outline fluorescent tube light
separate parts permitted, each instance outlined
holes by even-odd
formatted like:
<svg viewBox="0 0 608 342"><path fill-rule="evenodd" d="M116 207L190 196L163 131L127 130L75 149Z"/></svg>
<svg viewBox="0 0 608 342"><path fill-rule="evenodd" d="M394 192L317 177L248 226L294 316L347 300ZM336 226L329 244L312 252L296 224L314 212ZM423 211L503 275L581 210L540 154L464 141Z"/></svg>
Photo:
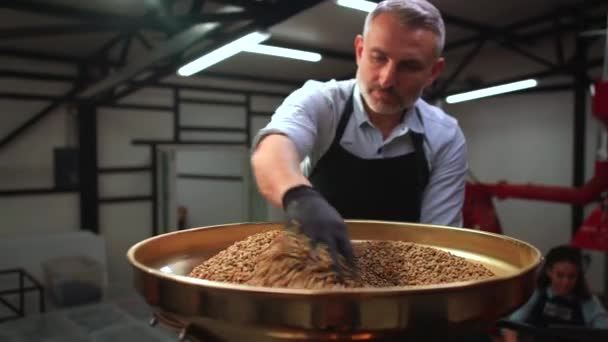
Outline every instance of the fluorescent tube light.
<svg viewBox="0 0 608 342"><path fill-rule="evenodd" d="M358 0L336 0L336 4L341 6L359 10L361 11L370 12L377 6L377 3L371 2L372 1Z"/></svg>
<svg viewBox="0 0 608 342"><path fill-rule="evenodd" d="M486 88L454 95L449 96L445 99L447 103L455 103L486 97L515 91L534 87L538 85L538 82L534 79L527 79L529 80L520 81L502 85Z"/></svg>
<svg viewBox="0 0 608 342"><path fill-rule="evenodd" d="M257 44L269 38L271 34L260 32L253 32L213 51L185 65L178 69L178 74L182 76L190 76L240 52L249 47Z"/></svg>
<svg viewBox="0 0 608 342"><path fill-rule="evenodd" d="M295 59L313 62L317 62L321 60L322 56L320 54L299 50L278 47L266 45L258 44L256 45L252 45L244 49L244 51L275 56Z"/></svg>

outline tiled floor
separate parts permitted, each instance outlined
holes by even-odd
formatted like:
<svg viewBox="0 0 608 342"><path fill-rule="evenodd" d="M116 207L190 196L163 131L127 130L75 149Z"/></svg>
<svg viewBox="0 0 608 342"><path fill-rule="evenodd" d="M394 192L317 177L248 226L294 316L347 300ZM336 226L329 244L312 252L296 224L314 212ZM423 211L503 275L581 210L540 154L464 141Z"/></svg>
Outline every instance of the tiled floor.
<svg viewBox="0 0 608 342"><path fill-rule="evenodd" d="M135 294L97 304L49 312L44 314L34 314L21 319L0 323L0 342L118 342L147 341L151 342L178 341L177 333L168 330L160 326L152 327L148 325L151 315L149 307Z"/></svg>

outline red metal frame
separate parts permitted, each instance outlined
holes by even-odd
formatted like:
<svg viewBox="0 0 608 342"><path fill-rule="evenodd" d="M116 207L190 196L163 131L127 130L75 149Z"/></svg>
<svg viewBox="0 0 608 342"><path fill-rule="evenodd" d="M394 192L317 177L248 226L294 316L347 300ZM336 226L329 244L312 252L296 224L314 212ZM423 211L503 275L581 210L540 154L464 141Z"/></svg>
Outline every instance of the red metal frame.
<svg viewBox="0 0 608 342"><path fill-rule="evenodd" d="M516 184L504 182L494 183L467 183L463 212L464 226L498 233L502 232L492 201L492 196L501 199L514 198L555 202L577 205L583 205L598 201L604 193L608 193L608 160L595 160L594 175L587 183L580 187L551 186L532 184ZM607 215L605 205L596 209L587 219L573 240L573 243L583 248L608 250L608 213ZM608 130L608 81L600 81L595 84L595 95L592 102L593 115L604 124L604 128Z"/></svg>

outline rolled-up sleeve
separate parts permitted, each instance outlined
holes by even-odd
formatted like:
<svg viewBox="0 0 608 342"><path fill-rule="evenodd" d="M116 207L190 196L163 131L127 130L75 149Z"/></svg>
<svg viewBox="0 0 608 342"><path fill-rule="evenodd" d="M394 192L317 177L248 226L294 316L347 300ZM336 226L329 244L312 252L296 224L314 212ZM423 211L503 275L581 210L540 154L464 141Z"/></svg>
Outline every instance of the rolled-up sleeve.
<svg viewBox="0 0 608 342"><path fill-rule="evenodd" d="M460 128L456 126L453 132L452 138L439 150L433 159L433 165L430 173L429 182L423 195L421 214L421 222L423 223L458 227L462 226L462 206L464 199L465 182L468 165L467 160L467 151L465 138Z"/></svg>
<svg viewBox="0 0 608 342"><path fill-rule="evenodd" d="M310 154L316 141L319 127L324 124L322 120L328 116L320 114L327 113L329 109L329 104L320 89L321 83L317 81L308 81L299 89L290 94L276 110L271 119L268 125L260 130L255 137L252 145L254 149L265 136L276 133L286 135L295 145L301 160Z"/></svg>

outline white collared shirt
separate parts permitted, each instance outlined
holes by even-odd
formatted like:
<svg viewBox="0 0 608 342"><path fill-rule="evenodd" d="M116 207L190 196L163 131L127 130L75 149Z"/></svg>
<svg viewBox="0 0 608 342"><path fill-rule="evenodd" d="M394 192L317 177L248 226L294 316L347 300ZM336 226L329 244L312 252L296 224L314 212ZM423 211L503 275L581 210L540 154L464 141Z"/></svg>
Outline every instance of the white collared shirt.
<svg viewBox="0 0 608 342"><path fill-rule="evenodd" d="M308 81L299 89L290 94L277 109L272 117L271 122L256 134L253 146L257 144L263 136L274 133L282 133L289 137L296 146L301 160L307 159L309 163L307 170L310 171L329 148L334 137L343 109L354 86L353 114L346 127L340 143L343 148L358 157L366 159L395 157L413 152L414 148L410 136L406 134L411 130L424 135L424 148L430 171L429 182L423 195L421 211L421 223L454 226L462 226L461 210L464 197L464 189L467 166L465 138L456 120L437 107L430 105L421 99L415 103L422 117L420 121L413 108L407 111L402 121L387 138L383 140L381 131L370 122L363 106L358 87L354 80L340 81L332 80L327 82Z"/></svg>

